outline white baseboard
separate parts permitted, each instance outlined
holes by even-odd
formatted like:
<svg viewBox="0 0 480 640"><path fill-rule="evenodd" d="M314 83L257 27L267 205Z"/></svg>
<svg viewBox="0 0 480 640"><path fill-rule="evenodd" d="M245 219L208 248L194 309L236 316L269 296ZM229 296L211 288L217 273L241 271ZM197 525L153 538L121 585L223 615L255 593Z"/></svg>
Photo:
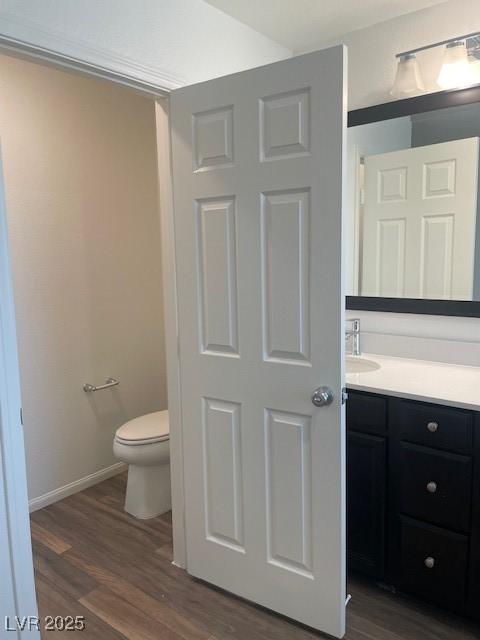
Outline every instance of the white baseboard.
<svg viewBox="0 0 480 640"><path fill-rule="evenodd" d="M71 495L87 488L116 475L127 469L127 465L121 462L119 462L65 485L33 499L29 500L29 511L32 512L47 506Z"/></svg>

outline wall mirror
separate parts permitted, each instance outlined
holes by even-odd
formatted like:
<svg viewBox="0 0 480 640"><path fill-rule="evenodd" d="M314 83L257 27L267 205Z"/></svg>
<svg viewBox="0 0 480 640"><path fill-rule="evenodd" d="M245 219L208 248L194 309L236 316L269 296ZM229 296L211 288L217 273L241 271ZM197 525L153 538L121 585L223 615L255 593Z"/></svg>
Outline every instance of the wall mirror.
<svg viewBox="0 0 480 640"><path fill-rule="evenodd" d="M480 316L480 154L480 117L479 86L466 90L433 94L350 112L347 140L347 235L346 240L347 308L354 309L450 315Z"/></svg>

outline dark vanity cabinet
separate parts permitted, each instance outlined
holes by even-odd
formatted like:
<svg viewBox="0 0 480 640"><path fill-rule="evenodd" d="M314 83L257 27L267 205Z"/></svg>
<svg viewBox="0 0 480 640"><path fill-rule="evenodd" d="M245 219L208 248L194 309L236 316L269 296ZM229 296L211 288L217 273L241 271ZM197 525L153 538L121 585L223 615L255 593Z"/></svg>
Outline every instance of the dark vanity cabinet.
<svg viewBox="0 0 480 640"><path fill-rule="evenodd" d="M349 390L347 418L348 561L350 570L362 573L399 590L425 599L460 613L479 617L480 579L480 414L465 410Z"/></svg>

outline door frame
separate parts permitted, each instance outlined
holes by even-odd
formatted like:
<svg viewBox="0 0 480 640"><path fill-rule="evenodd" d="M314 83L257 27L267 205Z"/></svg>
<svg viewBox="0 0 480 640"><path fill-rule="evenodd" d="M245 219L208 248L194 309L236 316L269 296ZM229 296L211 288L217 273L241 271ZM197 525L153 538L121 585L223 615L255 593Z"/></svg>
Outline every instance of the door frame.
<svg viewBox="0 0 480 640"><path fill-rule="evenodd" d="M151 84L125 73L110 70L95 64L39 47L24 41L5 41L0 39L0 53L106 80L135 90L155 100L155 111L158 167L157 174L162 259L162 273L169 418L170 422L170 441L174 564L182 568L187 567L185 533L182 431L180 396L180 368L178 356L178 336L174 228L169 111L169 87ZM23 584L29 573L33 577L33 560L31 554L25 554L25 548L30 549L30 536L25 465L18 465L18 458L25 456L23 432L19 427L21 401L19 383L5 385L5 395L0 395L2 414L5 405L7 419L0 425L0 476L5 482L5 507L0 504L6 513L10 563L16 610L21 615L36 615L35 591ZM6 314L0 314L0 378L11 380L11 372L16 360L15 322L12 295L13 285L9 266L5 208L0 201L0 302ZM4 178L0 164L0 182ZM22 638L26 631L17 636Z"/></svg>
<svg viewBox="0 0 480 640"><path fill-rule="evenodd" d="M156 118L159 203L160 212L164 319L167 374L167 390L170 428L170 458L172 505L173 563L182 568L187 569L185 518L183 440L180 393L179 327L178 320L177 287L175 245L175 223L173 201L173 177L171 157L170 102L168 98L157 98L155 106Z"/></svg>
<svg viewBox="0 0 480 640"><path fill-rule="evenodd" d="M2 550L0 561L7 601L5 610L1 612L0 629L6 631L4 624L8 621L2 616L9 615L9 628L16 628L15 637L40 639L40 635L35 626L19 630L10 615L37 617L37 606L35 594L30 534L26 474L25 453L21 413L21 400L12 276L11 278L3 179L3 168L0 158L0 487L3 491L0 497L0 543Z"/></svg>

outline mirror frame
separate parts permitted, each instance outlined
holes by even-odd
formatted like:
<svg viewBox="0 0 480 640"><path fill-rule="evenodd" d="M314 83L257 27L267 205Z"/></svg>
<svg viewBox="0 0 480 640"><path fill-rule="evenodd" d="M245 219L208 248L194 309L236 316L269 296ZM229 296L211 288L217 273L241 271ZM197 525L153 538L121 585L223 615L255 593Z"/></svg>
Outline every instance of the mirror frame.
<svg viewBox="0 0 480 640"><path fill-rule="evenodd" d="M349 111L348 116L348 127L352 127L446 108L480 102L480 84L466 89L437 92L389 102L355 110ZM431 300L427 299L393 298L354 296L346 295L346 308L350 310L389 312L419 314L470 317L480 317L480 301Z"/></svg>

